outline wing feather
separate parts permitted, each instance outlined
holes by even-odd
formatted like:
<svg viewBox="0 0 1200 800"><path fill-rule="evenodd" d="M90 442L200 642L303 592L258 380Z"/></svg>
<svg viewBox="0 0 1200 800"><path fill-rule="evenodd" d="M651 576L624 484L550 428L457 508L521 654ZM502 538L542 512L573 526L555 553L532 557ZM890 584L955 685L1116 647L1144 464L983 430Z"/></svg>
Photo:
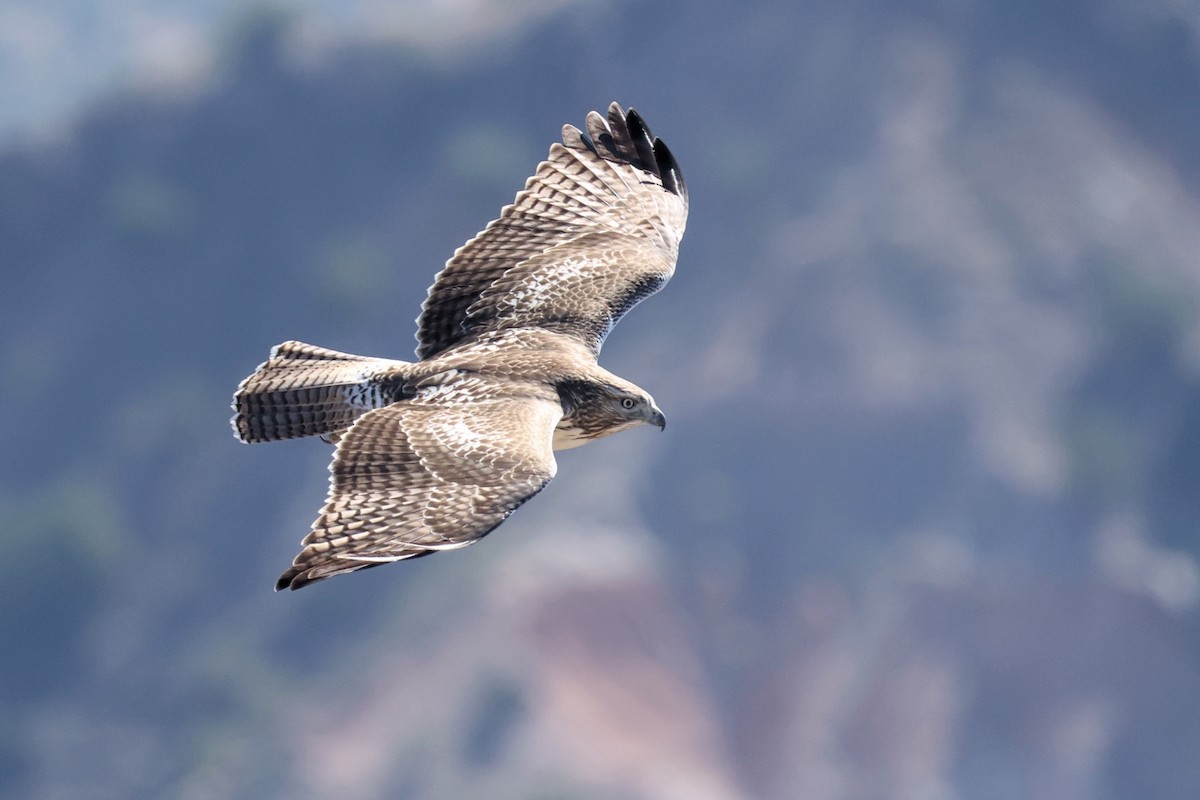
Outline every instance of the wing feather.
<svg viewBox="0 0 1200 800"><path fill-rule="evenodd" d="M545 326L576 336L597 354L606 335L628 309L663 285L671 277L687 217L687 191L676 162L666 145L655 138L637 112L613 103L605 117L594 111L587 115L584 132L569 125L514 201L478 235L458 250L435 279L418 320L418 357L429 358L468 337L506 327ZM612 260L617 251L629 260Z"/></svg>
<svg viewBox="0 0 1200 800"><path fill-rule="evenodd" d="M557 470L552 450L552 434L562 414L561 402L549 388L527 385L515 396L510 385L490 384L469 373L429 387L425 395L364 414L339 441L332 464L329 496L292 567L281 576L275 588L298 588L322 578L379 564L467 546L490 532L549 482Z"/></svg>

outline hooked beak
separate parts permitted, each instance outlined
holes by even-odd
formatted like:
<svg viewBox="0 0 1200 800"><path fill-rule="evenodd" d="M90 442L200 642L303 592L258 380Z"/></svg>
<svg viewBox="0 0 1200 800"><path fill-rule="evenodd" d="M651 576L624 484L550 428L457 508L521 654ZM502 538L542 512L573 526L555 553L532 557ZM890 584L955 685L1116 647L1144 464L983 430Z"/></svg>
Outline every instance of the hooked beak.
<svg viewBox="0 0 1200 800"><path fill-rule="evenodd" d="M665 417L661 411L655 408L652 415L649 420L650 424L657 426L661 430L665 430L666 422Z"/></svg>

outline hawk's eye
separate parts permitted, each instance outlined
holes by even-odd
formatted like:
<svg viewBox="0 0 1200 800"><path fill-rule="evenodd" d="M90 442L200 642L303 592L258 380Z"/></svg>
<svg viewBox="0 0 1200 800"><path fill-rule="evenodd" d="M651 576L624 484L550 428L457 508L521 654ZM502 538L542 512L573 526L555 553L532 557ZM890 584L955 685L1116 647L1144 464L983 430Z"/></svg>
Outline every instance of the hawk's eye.
<svg viewBox="0 0 1200 800"><path fill-rule="evenodd" d="M634 408L637 402L632 398L626 397L621 400L621 404L623 408L629 410Z"/></svg>

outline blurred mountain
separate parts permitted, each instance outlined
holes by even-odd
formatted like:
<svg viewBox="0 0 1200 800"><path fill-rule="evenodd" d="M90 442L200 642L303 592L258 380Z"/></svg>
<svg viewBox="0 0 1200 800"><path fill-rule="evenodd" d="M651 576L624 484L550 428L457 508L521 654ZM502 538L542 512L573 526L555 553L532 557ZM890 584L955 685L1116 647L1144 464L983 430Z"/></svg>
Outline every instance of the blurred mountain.
<svg viewBox="0 0 1200 800"><path fill-rule="evenodd" d="M547 11L538 23L440 56L404 43L346 41L306 57L286 16L262 14L240 27L212 75L183 94L135 89L95 104L62 140L0 150L0 411L11 423L0 471L0 511L8 556L0 565L0 795L33 798L791 798L1194 799L1200 786L1200 25L1183 4L924 2L816 2L610 4ZM407 358L422 293L445 258L508 203L561 128L613 99L638 108L678 155L692 192L692 215L675 280L622 323L605 348L604 365L651 390L672 421L664 436L638 430L561 456L557 481L495 534L469 550L340 578L292 595L270 593L324 496L328 447L317 441L244 448L228 431L230 393L276 342L294 338L354 352Z"/></svg>
<svg viewBox="0 0 1200 800"><path fill-rule="evenodd" d="M187 91L224 67L230 44L225 34L258 26L263 17L285 17L291 20L288 48L306 58L318 57L351 37L372 42L399 42L431 60L455 64L480 49L510 43L520 32L569 4L569 0L472 0L468 5L454 0L272 0L266 3L244 3L237 0L123 0L117 5L78 0L0 0L0 146L31 139L49 140L63 137L81 106L121 86L145 90Z"/></svg>

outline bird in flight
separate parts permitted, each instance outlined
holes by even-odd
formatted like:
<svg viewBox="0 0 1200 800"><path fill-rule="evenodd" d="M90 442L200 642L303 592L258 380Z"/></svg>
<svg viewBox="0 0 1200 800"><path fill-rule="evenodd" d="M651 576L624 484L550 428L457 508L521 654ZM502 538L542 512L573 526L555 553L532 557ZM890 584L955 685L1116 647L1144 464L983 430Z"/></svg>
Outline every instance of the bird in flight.
<svg viewBox="0 0 1200 800"><path fill-rule="evenodd" d="M235 391L232 423L236 437L247 444L318 435L335 445L328 496L291 567L279 578L275 590L294 589L342 573L467 546L484 537L549 483L557 471L553 450L572 448L643 423L665 428L665 418L648 392L597 365L604 338L629 309L661 288L672 276L687 217L687 189L674 157L635 111L612 103L606 116L589 112L584 131L568 124L520 193L483 231L457 250L436 277L418 317L416 362L353 355L294 341L283 342Z"/></svg>

